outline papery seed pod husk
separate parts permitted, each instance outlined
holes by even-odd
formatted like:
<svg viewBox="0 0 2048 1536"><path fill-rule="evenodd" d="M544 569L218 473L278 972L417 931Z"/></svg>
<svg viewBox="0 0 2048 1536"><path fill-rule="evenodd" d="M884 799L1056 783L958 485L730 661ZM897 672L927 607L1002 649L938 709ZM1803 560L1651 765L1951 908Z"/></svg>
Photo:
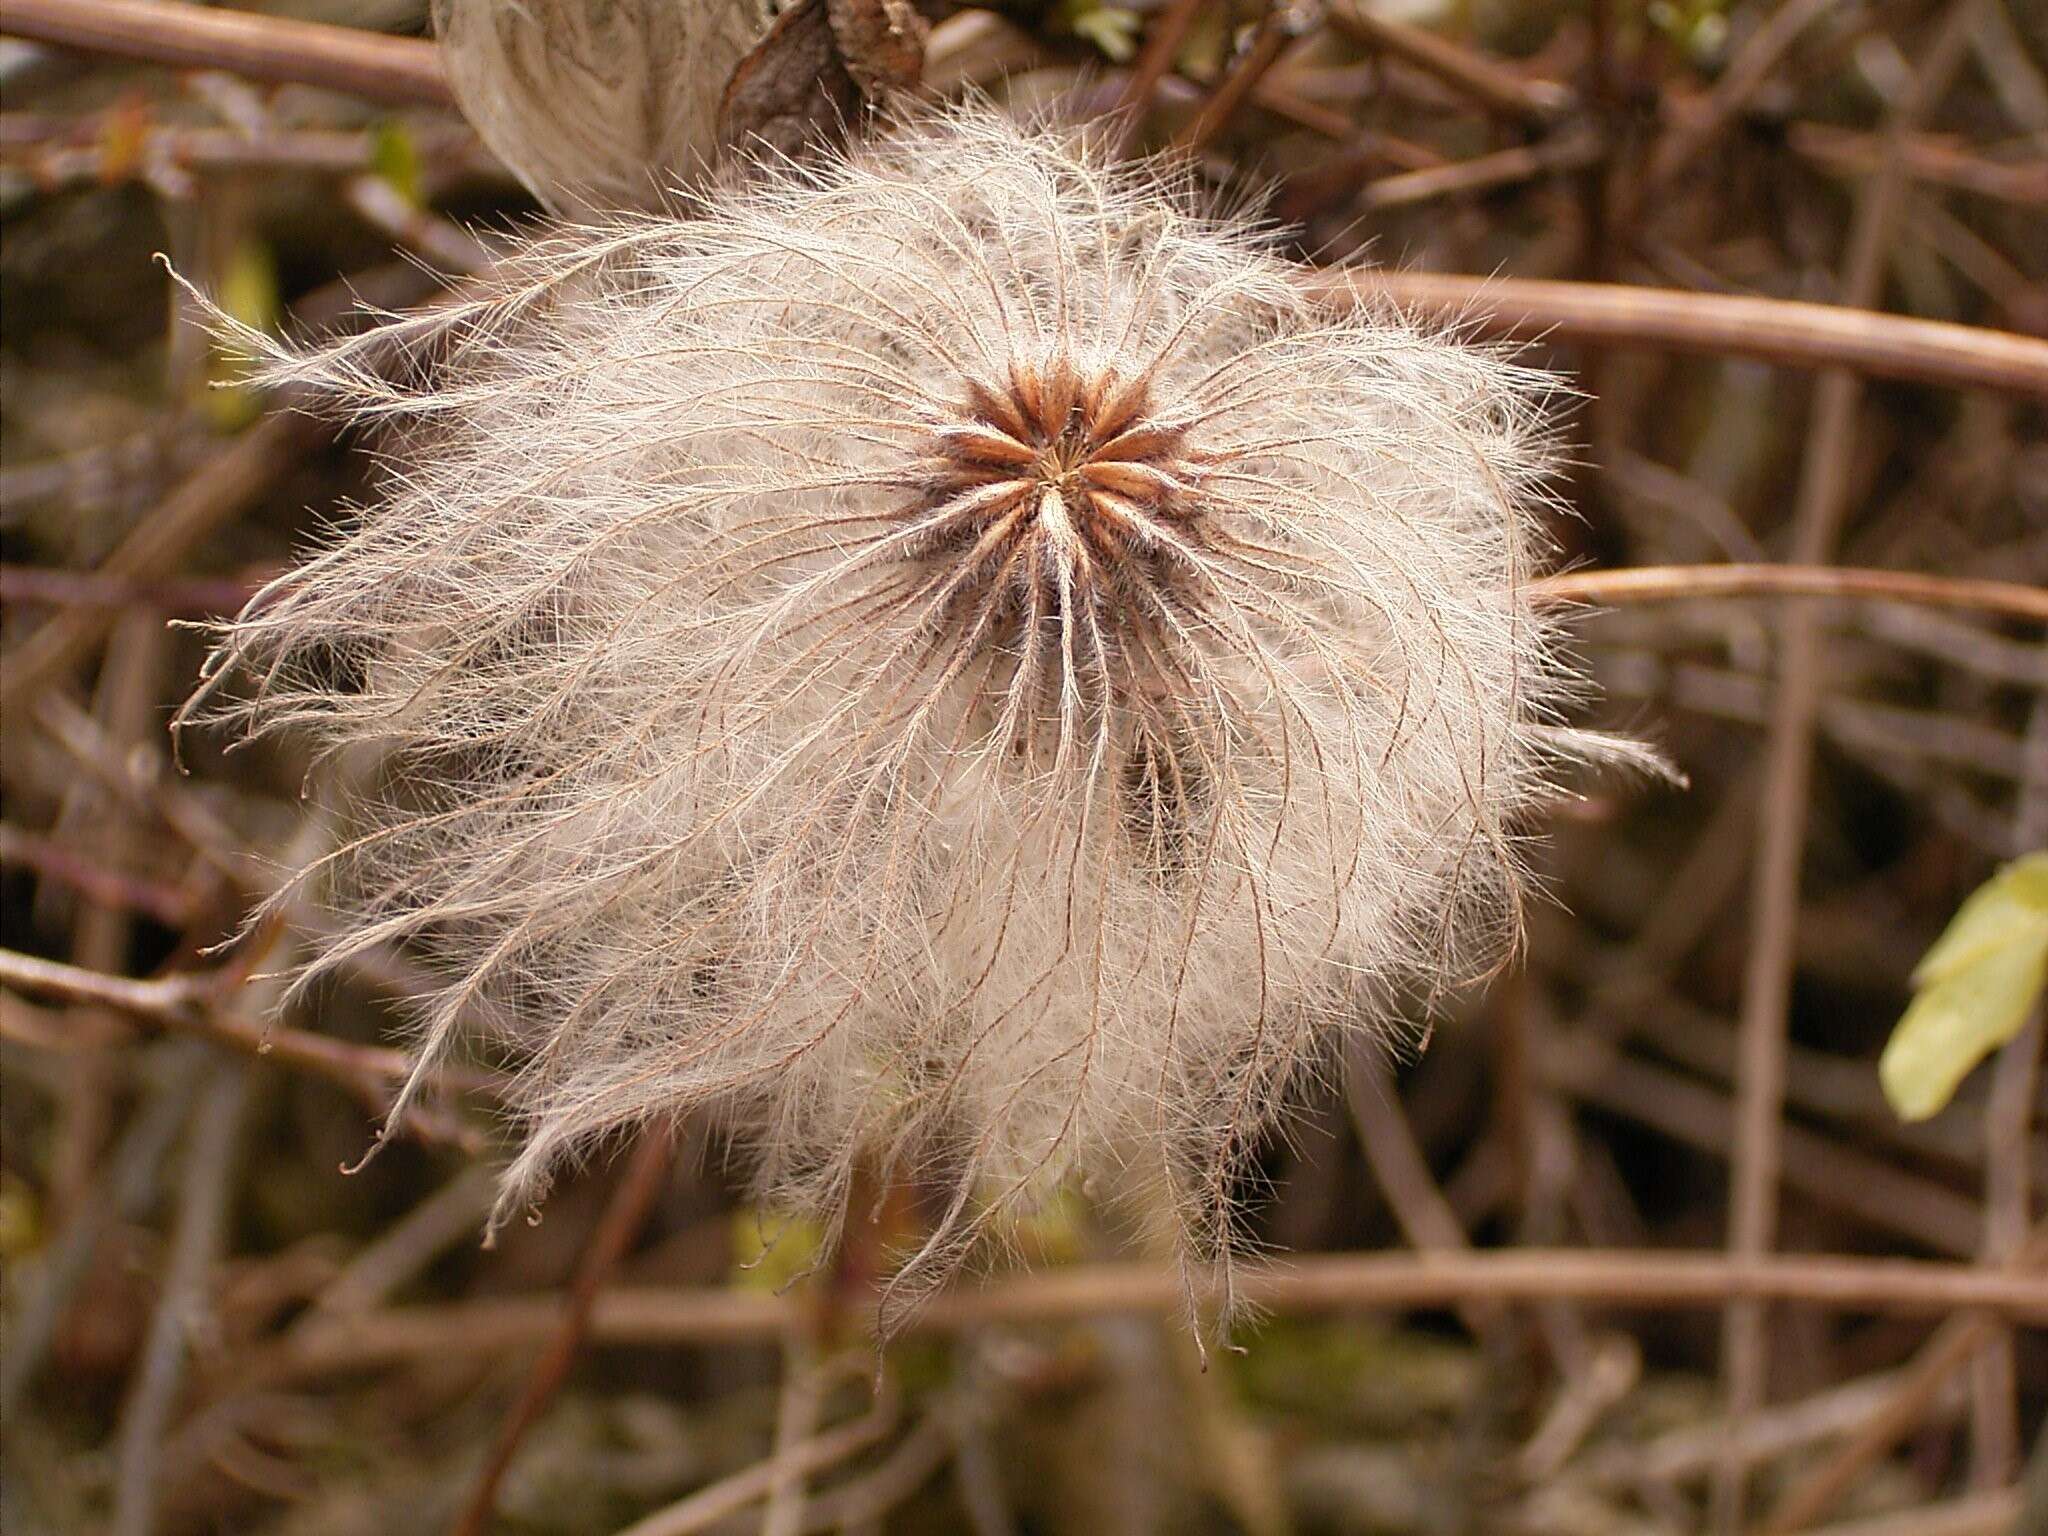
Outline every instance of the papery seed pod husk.
<svg viewBox="0 0 2048 1536"><path fill-rule="evenodd" d="M718 105L735 68L770 27L769 0L435 0L431 10L452 87L464 114L487 144L551 212L570 216L661 207L678 186L698 181L718 157Z"/></svg>
<svg viewBox="0 0 2048 1536"><path fill-rule="evenodd" d="M1417 1000L1493 966L1514 943L1529 820L1566 759L1632 750L1558 725L1577 683L1526 583L1545 557L1551 378L1386 312L1320 310L1256 229L1205 215L1184 183L1110 165L1081 138L967 109L901 122L866 148L708 193L691 214L563 229L520 250L470 303L266 367L395 432L383 498L233 624L208 691L219 714L387 760L383 788L352 807L359 836L318 869L342 927L309 976L376 944L408 944L447 977L417 1021L423 1065L481 1034L521 1062L511 1098L527 1134L506 1179L507 1209L538 1197L557 1164L643 1122L703 1113L724 1127L764 1198L838 1221L858 1162L936 1193L933 1229L903 1284L944 1276L975 1237L1090 1170L1164 1194L1191 1262L1229 1253L1238 1174L1304 1078L1331 1065L1346 1036L1395 1037ZM371 365L395 341L432 364L394 384Z"/></svg>

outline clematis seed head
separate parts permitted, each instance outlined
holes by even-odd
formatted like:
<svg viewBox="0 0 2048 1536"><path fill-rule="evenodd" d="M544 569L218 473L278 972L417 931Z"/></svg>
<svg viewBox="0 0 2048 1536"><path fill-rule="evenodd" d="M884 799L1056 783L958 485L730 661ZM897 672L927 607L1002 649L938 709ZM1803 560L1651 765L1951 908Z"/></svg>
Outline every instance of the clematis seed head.
<svg viewBox="0 0 2048 1536"><path fill-rule="evenodd" d="M704 196L692 213L555 229L520 249L465 303L264 367L393 432L381 498L233 623L199 706L376 761L375 783L348 802L354 834L306 876L337 908L311 977L376 944L412 948L441 979L417 1020L420 1071L479 1035L511 1057L525 1140L505 1179L507 1209L538 1198L553 1168L627 1127L691 1113L723 1125L765 1197L837 1221L861 1163L932 1193L930 1236L902 1283L942 1277L977 1237L1087 1171L1163 1190L1190 1259L1229 1253L1244 1159L1349 1033L1387 1038L1414 1003L1496 961L1514 941L1525 825L1561 760L1598 746L1555 723L1575 681L1526 585L1543 556L1549 378L1386 313L1318 309L1255 229L1202 215L1183 185L1106 163L1083 139L970 108L906 121L824 165L773 168Z"/></svg>

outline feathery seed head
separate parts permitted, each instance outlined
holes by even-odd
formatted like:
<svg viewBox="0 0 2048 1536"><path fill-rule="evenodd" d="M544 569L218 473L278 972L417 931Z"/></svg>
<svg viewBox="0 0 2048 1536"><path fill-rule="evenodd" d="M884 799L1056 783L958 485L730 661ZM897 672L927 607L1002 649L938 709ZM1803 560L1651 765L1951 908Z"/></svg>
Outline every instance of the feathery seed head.
<svg viewBox="0 0 2048 1536"><path fill-rule="evenodd" d="M1042 1198L1078 1167L1154 1177L1175 1196L1191 1252L1227 1248L1233 1170L1343 1029L1384 1031L1404 990L1436 987L1513 930L1517 823L1576 739L1548 724L1570 679L1522 589L1539 552L1545 378L1388 317L1318 312L1244 228L1205 220L1157 177L1106 168L1082 145L971 110L909 122L843 159L708 196L697 216L558 231L512 259L489 293L442 315L268 365L366 416L407 422L383 502L240 617L223 649L261 684L225 712L384 753L382 780L324 874L347 919L313 972L387 941L422 949L447 980L421 1018L421 1062L432 1063L479 1019L517 1048L527 1136L506 1199L534 1198L556 1162L626 1124L703 1109L728 1125L768 1194L835 1216L857 1157L925 1179L951 1200L912 1272L934 1278L999 1211ZM398 385L371 365L392 338L435 359Z"/></svg>

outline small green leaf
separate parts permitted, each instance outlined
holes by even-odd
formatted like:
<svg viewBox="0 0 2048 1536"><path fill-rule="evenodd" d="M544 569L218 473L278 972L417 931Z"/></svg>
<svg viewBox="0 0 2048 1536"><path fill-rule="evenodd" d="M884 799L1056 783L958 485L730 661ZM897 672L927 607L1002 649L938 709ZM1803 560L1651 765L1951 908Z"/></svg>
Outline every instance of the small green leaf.
<svg viewBox="0 0 2048 1536"><path fill-rule="evenodd" d="M372 145L371 166L373 173L385 181L409 203L418 207L422 201L422 168L416 141L404 124L387 120L377 128Z"/></svg>
<svg viewBox="0 0 2048 1536"><path fill-rule="evenodd" d="M11 1172L0 1170L0 1261L12 1262L33 1251L43 1239L39 1206L32 1187Z"/></svg>
<svg viewBox="0 0 2048 1536"><path fill-rule="evenodd" d="M731 1221L732 1256L734 1261L733 1286L738 1290L780 1292L819 1265L825 1230L818 1223L805 1218L742 1207L734 1212Z"/></svg>
<svg viewBox="0 0 2048 1536"><path fill-rule="evenodd" d="M1069 1188L1062 1190L1043 1207L1014 1222L1012 1237L1019 1251L1028 1255L1032 1263L1040 1265L1058 1265L1078 1262L1085 1254L1087 1220L1085 1207L1076 1192Z"/></svg>
<svg viewBox="0 0 2048 1536"><path fill-rule="evenodd" d="M1916 997L1893 1033L1879 1062L1880 1083L1895 1112L1908 1122L1928 1118L1945 1106L1964 1077L1985 1057L2011 1039L2024 1026L2048 979L2048 853L2035 853L2006 866L1968 899L1915 971Z"/></svg>
<svg viewBox="0 0 2048 1536"><path fill-rule="evenodd" d="M1103 55L1113 62L1122 63L1134 56L1143 26L1143 18L1133 11L1114 6L1095 6L1080 11L1070 21L1071 30L1078 36L1094 44Z"/></svg>
<svg viewBox="0 0 2048 1536"><path fill-rule="evenodd" d="M1726 0L1652 0L1645 14L1651 25L1684 50L1695 66L1708 67L1718 62L1725 52L1729 33Z"/></svg>
<svg viewBox="0 0 2048 1536"><path fill-rule="evenodd" d="M216 299L219 307L231 317L252 329L268 331L275 328L283 314L277 267L270 247L261 239L251 236L237 243L223 271Z"/></svg>
<svg viewBox="0 0 2048 1536"><path fill-rule="evenodd" d="M222 271L214 299L222 311L252 330L274 331L281 321L283 310L280 282L273 252L267 243L252 235L237 242ZM235 380L241 369L215 348L208 367L208 380L217 386L204 396L204 408L219 429L232 432L248 425L262 411L258 392Z"/></svg>

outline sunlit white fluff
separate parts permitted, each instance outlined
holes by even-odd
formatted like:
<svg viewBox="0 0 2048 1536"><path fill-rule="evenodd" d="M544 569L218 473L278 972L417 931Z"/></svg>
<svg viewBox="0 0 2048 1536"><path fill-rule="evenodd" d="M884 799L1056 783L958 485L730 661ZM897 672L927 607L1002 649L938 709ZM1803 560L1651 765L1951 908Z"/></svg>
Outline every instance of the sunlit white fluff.
<svg viewBox="0 0 2048 1536"><path fill-rule="evenodd" d="M536 1198L558 1162L628 1124L706 1110L745 1148L765 1196L838 1220L859 1162L938 1192L936 1232L908 1273L936 1277L996 1215L1035 1203L1079 1169L1169 1190L1191 1257L1228 1250L1233 1176L1298 1079L1347 1031L1387 1031L1394 1001L1463 977L1503 950L1518 909L1516 833L1565 737L1547 727L1567 678L1523 586L1540 556L1546 378L1382 314L1320 312L1253 232L1200 217L1179 188L1106 165L1077 140L971 111L904 124L850 158L711 195L694 216L559 231L519 251L471 302L268 368L398 432L384 495L347 534L251 604L222 651L257 681L226 712L382 755L382 786L353 807L360 833L320 872L347 919L314 971L391 940L429 955L447 982L419 1019L422 1070L476 1028L513 1047L525 1142L505 1181L508 1204Z"/></svg>

